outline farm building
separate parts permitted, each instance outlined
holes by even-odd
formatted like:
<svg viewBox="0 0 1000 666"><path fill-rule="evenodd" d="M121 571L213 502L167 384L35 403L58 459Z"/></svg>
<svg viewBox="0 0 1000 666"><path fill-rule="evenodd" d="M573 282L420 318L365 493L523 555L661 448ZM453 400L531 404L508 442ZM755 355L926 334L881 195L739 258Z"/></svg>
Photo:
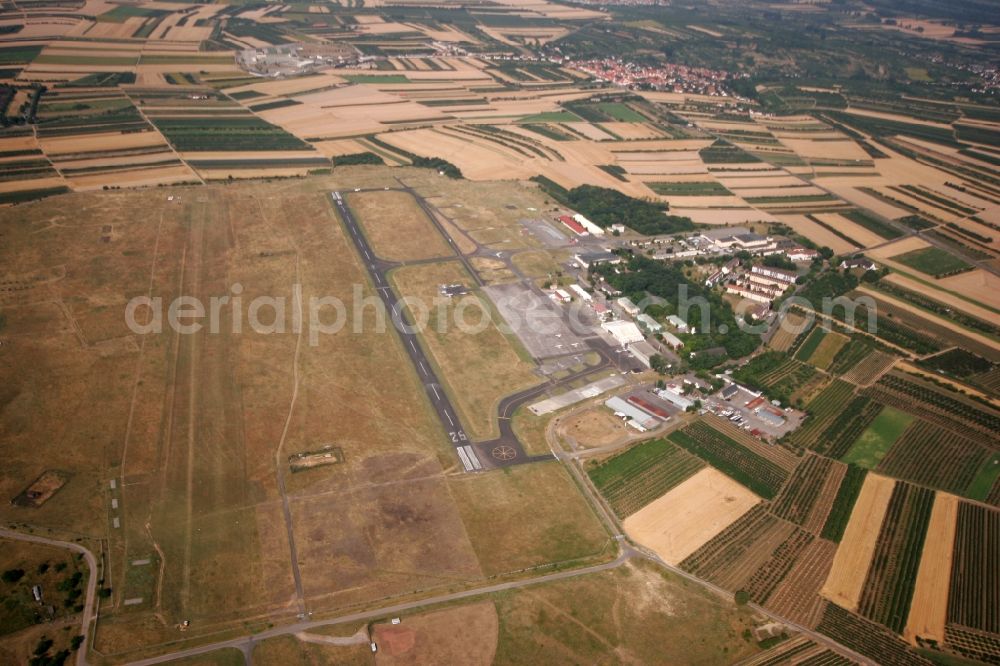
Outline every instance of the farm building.
<svg viewBox="0 0 1000 666"><path fill-rule="evenodd" d="M654 334L663 331L663 326L648 315L643 313L638 315L636 318L637 323L648 333Z"/></svg>
<svg viewBox="0 0 1000 666"><path fill-rule="evenodd" d="M738 393L739 389L738 385L734 384L730 384L723 388L720 393L721 398L725 400L729 400Z"/></svg>
<svg viewBox="0 0 1000 666"><path fill-rule="evenodd" d="M642 341L644 340L644 335L636 325L632 322L620 320L615 320L608 322L604 322L601 326L614 337L617 342L623 347L629 344Z"/></svg>

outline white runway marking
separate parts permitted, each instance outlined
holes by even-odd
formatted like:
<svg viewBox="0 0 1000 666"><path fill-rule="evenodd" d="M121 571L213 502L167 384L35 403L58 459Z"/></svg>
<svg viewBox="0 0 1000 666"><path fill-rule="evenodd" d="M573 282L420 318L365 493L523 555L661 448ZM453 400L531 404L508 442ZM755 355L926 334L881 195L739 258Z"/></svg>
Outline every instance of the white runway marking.
<svg viewBox="0 0 1000 666"><path fill-rule="evenodd" d="M444 413L448 420L450 425L454 425L454 422L450 414L447 410L443 410Z"/></svg>
<svg viewBox="0 0 1000 666"><path fill-rule="evenodd" d="M436 399L440 400L440 396L437 390L435 385L432 384L431 387Z"/></svg>

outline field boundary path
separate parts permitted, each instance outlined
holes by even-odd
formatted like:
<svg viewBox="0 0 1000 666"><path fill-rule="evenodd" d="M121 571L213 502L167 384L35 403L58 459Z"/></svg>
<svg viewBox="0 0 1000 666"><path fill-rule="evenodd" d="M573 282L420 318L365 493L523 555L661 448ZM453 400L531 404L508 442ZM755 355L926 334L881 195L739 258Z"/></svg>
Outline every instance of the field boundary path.
<svg viewBox="0 0 1000 666"><path fill-rule="evenodd" d="M97 560L90 550L79 544L30 534L26 534L0 527L0 537L45 545L70 550L83 555L89 569L85 602L81 622L81 633L83 640L77 650L76 661L77 666L86 666L87 662L86 656L91 627L96 616L94 605L98 575Z"/></svg>

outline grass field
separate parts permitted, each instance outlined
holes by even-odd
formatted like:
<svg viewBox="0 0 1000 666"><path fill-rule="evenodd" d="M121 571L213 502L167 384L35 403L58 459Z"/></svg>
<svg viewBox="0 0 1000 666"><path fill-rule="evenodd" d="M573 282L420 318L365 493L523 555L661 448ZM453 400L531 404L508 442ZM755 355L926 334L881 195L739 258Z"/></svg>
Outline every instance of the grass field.
<svg viewBox="0 0 1000 666"><path fill-rule="evenodd" d="M401 296L414 298L434 308L425 314L427 323L421 336L433 363L441 370L440 379L445 383L468 434L475 439L486 439L499 433L496 423L497 404L504 396L535 384L541 380L532 372L533 366L521 358L514 346L516 342L503 334L497 326L498 316L484 297L474 294L455 299L439 295L439 285L461 283L471 287L471 278L457 260L439 263L405 266L394 271L390 278L397 287ZM460 320L469 326L464 332L458 324Z"/></svg>
<svg viewBox="0 0 1000 666"><path fill-rule="evenodd" d="M734 663L759 651L755 644L742 639L743 630L752 626L751 613L717 597L649 563L637 561L610 571L497 595L496 601L501 623L495 664L537 664L538 660L588 664L635 663L701 664Z"/></svg>
<svg viewBox="0 0 1000 666"><path fill-rule="evenodd" d="M949 275L971 269L970 265L957 257L937 247L930 247L907 252L890 258L895 261L931 276L938 277Z"/></svg>
<svg viewBox="0 0 1000 666"><path fill-rule="evenodd" d="M544 564L613 557L613 549L609 537L567 472L556 462L517 466L485 475L461 475L449 477L450 492L457 504L468 535L486 577Z"/></svg>
<svg viewBox="0 0 1000 666"><path fill-rule="evenodd" d="M853 444L842 460L848 463L853 463L868 469L874 469L913 420L914 416L890 407L886 407L875 418L868 427Z"/></svg>
<svg viewBox="0 0 1000 666"><path fill-rule="evenodd" d="M987 459L979 470L966 490L966 494L971 498L980 501L986 501L992 490L1000 477L1000 453L995 453Z"/></svg>
<svg viewBox="0 0 1000 666"><path fill-rule="evenodd" d="M348 206L360 224L375 254L388 261L403 261L452 256L452 252L443 236L439 233L413 196L405 192L391 191L352 192L345 195Z"/></svg>

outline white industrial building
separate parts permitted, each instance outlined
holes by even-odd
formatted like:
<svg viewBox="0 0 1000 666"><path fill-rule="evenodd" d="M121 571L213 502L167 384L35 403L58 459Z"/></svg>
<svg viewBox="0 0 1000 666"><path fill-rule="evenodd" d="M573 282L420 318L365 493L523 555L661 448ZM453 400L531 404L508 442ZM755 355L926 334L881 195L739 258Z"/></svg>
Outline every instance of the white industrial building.
<svg viewBox="0 0 1000 666"><path fill-rule="evenodd" d="M663 330L663 326L658 322L648 315L643 313L638 315L636 319L639 325L646 330L646 332L653 334L661 332Z"/></svg>
<svg viewBox="0 0 1000 666"><path fill-rule="evenodd" d="M657 427L660 422L655 418L649 414L619 397L615 396L607 400L604 404L616 414L620 414L627 418L629 424L641 432Z"/></svg>
<svg viewBox="0 0 1000 666"><path fill-rule="evenodd" d="M688 328L687 323L677 315L669 315L666 319L666 321L678 330L682 332L686 332Z"/></svg>
<svg viewBox="0 0 1000 666"><path fill-rule="evenodd" d="M656 395L660 398L683 410L686 410L694 405L694 401L670 389L660 389L656 391Z"/></svg>
<svg viewBox="0 0 1000 666"><path fill-rule="evenodd" d="M648 342L644 341L630 344L628 347L629 352L647 368L651 368L651 358L659 352Z"/></svg>
<svg viewBox="0 0 1000 666"><path fill-rule="evenodd" d="M574 220L586 229L591 234L595 236L604 236L605 230L592 222L581 214L577 213L572 216Z"/></svg>
<svg viewBox="0 0 1000 666"><path fill-rule="evenodd" d="M590 293L588 292L578 284L570 284L570 289L575 293L585 302L591 302L593 299Z"/></svg>
<svg viewBox="0 0 1000 666"><path fill-rule="evenodd" d="M644 335L635 323L622 320L615 320L613 321L605 322L601 324L602 328L612 335L619 345L624 347L632 343L640 342L644 340Z"/></svg>
<svg viewBox="0 0 1000 666"><path fill-rule="evenodd" d="M616 303L628 314L632 316L638 315L640 311L639 307L626 297L621 297L616 300Z"/></svg>
<svg viewBox="0 0 1000 666"><path fill-rule="evenodd" d="M674 335L668 331L664 331L660 333L660 335L664 342L672 348L672 349L677 350L683 347L684 345L682 341Z"/></svg>

